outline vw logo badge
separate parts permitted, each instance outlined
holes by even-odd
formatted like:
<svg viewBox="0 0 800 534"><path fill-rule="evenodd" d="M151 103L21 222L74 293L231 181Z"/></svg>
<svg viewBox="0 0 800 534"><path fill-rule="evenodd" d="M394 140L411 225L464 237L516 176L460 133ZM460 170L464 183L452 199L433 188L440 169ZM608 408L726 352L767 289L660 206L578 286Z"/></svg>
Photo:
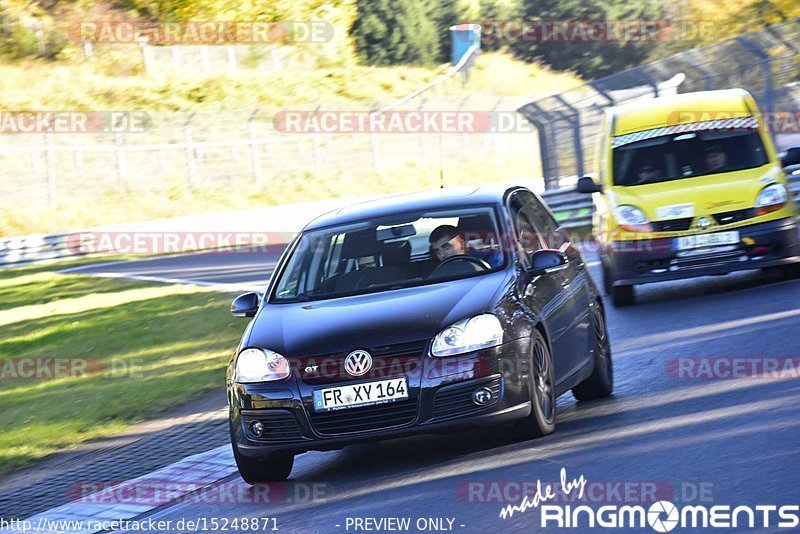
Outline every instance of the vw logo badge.
<svg viewBox="0 0 800 534"><path fill-rule="evenodd" d="M346 371L353 376L361 376L367 373L371 369L372 363L372 357L367 351L361 350L355 350L349 354L345 359L344 366Z"/></svg>
<svg viewBox="0 0 800 534"><path fill-rule="evenodd" d="M698 228L703 229L704 229L708 228L711 224L710 220L709 219L705 217L700 217L702 218L698 219L697 224Z"/></svg>

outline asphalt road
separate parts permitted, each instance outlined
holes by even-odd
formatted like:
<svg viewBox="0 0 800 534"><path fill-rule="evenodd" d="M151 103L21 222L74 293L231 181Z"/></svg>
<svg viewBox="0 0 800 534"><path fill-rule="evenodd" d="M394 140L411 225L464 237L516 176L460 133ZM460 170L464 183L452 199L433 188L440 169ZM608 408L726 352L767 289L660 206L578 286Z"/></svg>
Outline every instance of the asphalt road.
<svg viewBox="0 0 800 534"><path fill-rule="evenodd" d="M558 481L562 466L570 479L583 475L594 489L589 503L620 504L619 483L625 481L631 493L620 500L649 507L648 495L657 487L656 496L678 504L741 505L800 503L799 436L800 379L701 379L677 376L672 366L677 358L731 358L800 357L800 281L787 281L755 271L730 275L639 287L637 306L607 311L615 365L616 389L612 399L578 405L569 393L559 400L556 433L543 439L517 443L498 431L477 431L445 436L422 436L322 453L308 453L298 457L290 480L270 503L180 503L154 511L153 519L208 521L274 517L281 532L355 532L354 518L410 517L412 533L417 519L452 518L452 532L539 531L539 511L534 509L504 520L499 517L502 506L519 503L515 482ZM263 285L276 259L274 254L210 254L115 264L86 270L221 283ZM596 258L587 254L594 276L598 277ZM309 487L317 491L318 499L302 498ZM257 497L249 489L236 500L242 501ZM194 530L173 525L173 532Z"/></svg>

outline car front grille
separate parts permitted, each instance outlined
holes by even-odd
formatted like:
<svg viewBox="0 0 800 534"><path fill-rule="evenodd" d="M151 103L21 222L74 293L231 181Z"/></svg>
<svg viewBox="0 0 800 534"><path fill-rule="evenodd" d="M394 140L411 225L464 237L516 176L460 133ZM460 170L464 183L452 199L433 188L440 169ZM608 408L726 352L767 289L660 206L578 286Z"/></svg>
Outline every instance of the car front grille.
<svg viewBox="0 0 800 534"><path fill-rule="evenodd" d="M421 362L427 344L427 340L385 346L364 348L371 354L373 363L370 371L362 376L355 377L347 373L344 368L344 361L349 352L336 353L316 358L309 358L297 362L296 366L303 381L309 384L318 385L330 384L347 381L369 379L379 380L416 372ZM318 365L317 371L309 371L308 366Z"/></svg>
<svg viewBox="0 0 800 534"><path fill-rule="evenodd" d="M433 417L437 420L463 416L482 410L499 402L502 395L502 389L501 380L499 377L487 382L477 384L473 382L468 384L453 386L446 386L437 392L434 399L434 408ZM483 406L479 406L474 403L472 399L472 394L478 387L487 387L492 392L494 399L491 403Z"/></svg>
<svg viewBox="0 0 800 534"><path fill-rule="evenodd" d="M325 412L310 412L310 418L311 424L320 435L334 435L394 428L408 425L414 422L417 416L417 397L406 400L383 404L357 408L343 409Z"/></svg>
<svg viewBox="0 0 800 534"><path fill-rule="evenodd" d="M714 214L713 217L719 225L723 225L730 224L751 218L754 216L754 209L744 209L742 210L738 210Z"/></svg>
<svg viewBox="0 0 800 534"><path fill-rule="evenodd" d="M691 226L693 218L682 218L680 219L676 219L661 221L656 221L652 223L655 231L687 231Z"/></svg>
<svg viewBox="0 0 800 534"><path fill-rule="evenodd" d="M676 258L672 260L670 270L686 270L707 268L731 264L741 262L744 256L741 250L736 248L733 250L693 256Z"/></svg>
<svg viewBox="0 0 800 534"><path fill-rule="evenodd" d="M301 433L296 418L290 411L281 409L270 409L266 410L261 410L256 413L242 413L242 419L248 439L260 442L271 442L276 443L302 440ZM261 422L265 428L264 435L258 437L254 436L250 430L250 423L257 420Z"/></svg>

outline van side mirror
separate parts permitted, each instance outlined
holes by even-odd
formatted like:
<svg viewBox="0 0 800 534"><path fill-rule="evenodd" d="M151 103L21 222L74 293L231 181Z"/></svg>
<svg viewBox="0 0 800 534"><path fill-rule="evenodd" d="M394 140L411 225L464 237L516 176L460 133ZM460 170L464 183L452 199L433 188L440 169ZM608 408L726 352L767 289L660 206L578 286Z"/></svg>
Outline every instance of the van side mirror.
<svg viewBox="0 0 800 534"><path fill-rule="evenodd" d="M800 165L800 147L792 147L787 150L781 159L781 163L782 167L786 167L796 165Z"/></svg>
<svg viewBox="0 0 800 534"><path fill-rule="evenodd" d="M601 186L595 183L591 177L586 176L578 179L577 185L577 191L580 193L584 193L588 194L601 192L602 190Z"/></svg>
<svg viewBox="0 0 800 534"><path fill-rule="evenodd" d="M258 310L260 299L259 293L254 292L250 292L237 296L232 303L230 309L232 315L236 317L253 317Z"/></svg>
<svg viewBox="0 0 800 534"><path fill-rule="evenodd" d="M566 267L568 262L567 256L558 250L552 249L542 249L534 252L531 256L531 269L532 273L541 274L555 270L559 270Z"/></svg>

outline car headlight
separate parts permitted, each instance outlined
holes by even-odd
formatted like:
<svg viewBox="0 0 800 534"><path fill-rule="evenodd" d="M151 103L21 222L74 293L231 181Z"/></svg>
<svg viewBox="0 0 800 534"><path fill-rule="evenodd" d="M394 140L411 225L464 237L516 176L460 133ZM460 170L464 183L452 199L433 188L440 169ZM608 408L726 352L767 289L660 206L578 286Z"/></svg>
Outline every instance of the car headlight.
<svg viewBox="0 0 800 534"><path fill-rule="evenodd" d="M438 334L434 340L431 351L433 356L440 357L456 355L500 345L503 338L503 329L497 317L491 314L482 314L469 319L462 320L448 327Z"/></svg>
<svg viewBox="0 0 800 534"><path fill-rule="evenodd" d="M782 184L774 183L763 188L759 193L757 197L755 207L756 215L762 215L780 210L786 203L788 196L786 188Z"/></svg>
<svg viewBox="0 0 800 534"><path fill-rule="evenodd" d="M254 348L246 348L239 353L236 359L234 377L234 381L240 383L246 383L263 382L281 380L290 376L290 366L288 360L281 355L272 351Z"/></svg>
<svg viewBox="0 0 800 534"><path fill-rule="evenodd" d="M653 228L644 212L640 209L631 205L621 205L613 210L613 214L618 223L619 227L624 230L635 232L652 232Z"/></svg>

